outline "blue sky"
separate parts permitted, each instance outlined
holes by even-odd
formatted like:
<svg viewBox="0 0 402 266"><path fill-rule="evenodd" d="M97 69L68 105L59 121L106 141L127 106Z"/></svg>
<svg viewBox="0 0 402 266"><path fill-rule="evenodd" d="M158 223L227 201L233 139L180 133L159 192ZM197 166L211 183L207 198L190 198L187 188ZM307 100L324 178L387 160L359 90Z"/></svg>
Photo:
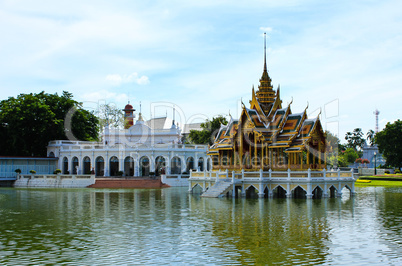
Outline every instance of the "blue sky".
<svg viewBox="0 0 402 266"><path fill-rule="evenodd" d="M294 113L301 112L309 105L308 111L314 118L320 110L323 126L338 135L343 142L345 133L359 126L365 132L375 128L374 109L380 110L379 127L383 128L387 122L402 118L400 103L402 99L402 2L390 0L380 1L321 1L317 0L251 1L127 1L53 1L39 0L35 1L1 0L0 5L0 100L23 93L46 91L50 93L69 91L90 110L100 103L112 103L123 108L129 99L138 111L141 100L144 117L171 115L173 104L177 110L176 119L188 122L194 122L221 114L239 116L241 99L247 104L251 97L251 88L258 85L263 66L263 33L267 31L267 57L269 73L276 88L280 83L283 105L293 100L291 108Z"/></svg>

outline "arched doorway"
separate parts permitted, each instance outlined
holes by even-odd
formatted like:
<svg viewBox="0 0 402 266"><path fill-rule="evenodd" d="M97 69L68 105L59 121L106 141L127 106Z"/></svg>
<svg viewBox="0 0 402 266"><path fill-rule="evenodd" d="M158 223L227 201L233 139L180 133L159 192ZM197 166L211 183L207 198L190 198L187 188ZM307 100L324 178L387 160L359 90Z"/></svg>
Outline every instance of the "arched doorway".
<svg viewBox="0 0 402 266"><path fill-rule="evenodd" d="M277 186L273 191L273 197L276 198L286 198L286 191L283 187L279 186Z"/></svg>
<svg viewBox="0 0 402 266"><path fill-rule="evenodd" d="M63 166L62 170L63 174L69 174L68 171L68 159L69 158L65 157L63 159L63 164L62 168Z"/></svg>
<svg viewBox="0 0 402 266"><path fill-rule="evenodd" d="M312 192L313 196L311 197L314 199L320 199L322 198L323 190L318 186L316 186Z"/></svg>
<svg viewBox="0 0 402 266"><path fill-rule="evenodd" d="M335 198L337 193L337 189L333 186L332 185L329 189L329 193L330 191L329 196L331 198Z"/></svg>
<svg viewBox="0 0 402 266"><path fill-rule="evenodd" d="M73 174L78 174L78 168L79 162L77 157L73 157L72 162L72 168Z"/></svg>
<svg viewBox="0 0 402 266"><path fill-rule="evenodd" d="M142 156L140 160L140 176L149 176L150 170L150 161L148 157L146 156Z"/></svg>
<svg viewBox="0 0 402 266"><path fill-rule="evenodd" d="M181 174L181 159L178 157L174 157L172 158L171 167L171 174L177 174L177 175Z"/></svg>
<svg viewBox="0 0 402 266"><path fill-rule="evenodd" d="M198 161L198 168L196 168L200 171L204 171L204 158L200 157Z"/></svg>
<svg viewBox="0 0 402 266"><path fill-rule="evenodd" d="M95 163L95 172L96 176L104 176L104 158L100 156L96 158Z"/></svg>
<svg viewBox="0 0 402 266"><path fill-rule="evenodd" d="M258 198L258 193L257 189L253 186L250 186L246 191L246 198Z"/></svg>
<svg viewBox="0 0 402 266"><path fill-rule="evenodd" d="M302 199L306 198L306 195L307 193L302 187L298 186L293 190L293 197L296 198Z"/></svg>
<svg viewBox="0 0 402 266"><path fill-rule="evenodd" d="M50 152L48 156L48 157L53 158L55 157L55 154L52 152Z"/></svg>
<svg viewBox="0 0 402 266"><path fill-rule="evenodd" d="M87 155L85 158L84 156L83 163L83 174L90 174L91 172L91 161L89 157Z"/></svg>
<svg viewBox="0 0 402 266"><path fill-rule="evenodd" d="M127 176L134 176L134 159L131 157L129 156L125 158L124 163L124 175Z"/></svg>
<svg viewBox="0 0 402 266"><path fill-rule="evenodd" d="M155 176L160 176L161 174L165 174L165 169L166 165L165 158L162 156L158 156L155 160Z"/></svg>
<svg viewBox="0 0 402 266"><path fill-rule="evenodd" d="M112 156L110 159L109 163L110 169L109 173L111 177L112 176L117 176L117 172L119 171L119 161L117 157L116 156Z"/></svg>
<svg viewBox="0 0 402 266"><path fill-rule="evenodd" d="M192 171L194 168L194 158L192 157L188 157L186 163L186 172L189 173L191 169Z"/></svg>
<svg viewBox="0 0 402 266"><path fill-rule="evenodd" d="M207 161L207 171L210 171L211 169L211 158L208 158Z"/></svg>

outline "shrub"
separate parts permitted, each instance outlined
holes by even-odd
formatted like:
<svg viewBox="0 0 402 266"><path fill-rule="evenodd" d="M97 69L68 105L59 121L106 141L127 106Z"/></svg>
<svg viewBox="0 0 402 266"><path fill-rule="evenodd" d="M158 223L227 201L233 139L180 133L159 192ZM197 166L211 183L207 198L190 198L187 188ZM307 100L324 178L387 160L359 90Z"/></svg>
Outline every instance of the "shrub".
<svg viewBox="0 0 402 266"><path fill-rule="evenodd" d="M21 174L21 169L17 169L16 168L15 173L20 174Z"/></svg>
<svg viewBox="0 0 402 266"><path fill-rule="evenodd" d="M362 159L362 161L361 159L362 163L366 164L370 163L368 159Z"/></svg>
<svg viewBox="0 0 402 266"><path fill-rule="evenodd" d="M386 174L390 174L390 171L389 170L385 170L384 173Z"/></svg>
<svg viewBox="0 0 402 266"><path fill-rule="evenodd" d="M123 174L123 171L119 171L115 174L118 176L123 176L124 172Z"/></svg>
<svg viewBox="0 0 402 266"><path fill-rule="evenodd" d="M361 158L357 158L355 161L355 163L362 163L362 159Z"/></svg>
<svg viewBox="0 0 402 266"><path fill-rule="evenodd" d="M62 171L60 169L56 169L54 172L54 174L60 174Z"/></svg>
<svg viewBox="0 0 402 266"><path fill-rule="evenodd" d="M397 169L393 172L396 174L401 174L401 171L398 169Z"/></svg>
<svg viewBox="0 0 402 266"><path fill-rule="evenodd" d="M37 171L33 170L28 171L32 174L36 174L36 172Z"/></svg>

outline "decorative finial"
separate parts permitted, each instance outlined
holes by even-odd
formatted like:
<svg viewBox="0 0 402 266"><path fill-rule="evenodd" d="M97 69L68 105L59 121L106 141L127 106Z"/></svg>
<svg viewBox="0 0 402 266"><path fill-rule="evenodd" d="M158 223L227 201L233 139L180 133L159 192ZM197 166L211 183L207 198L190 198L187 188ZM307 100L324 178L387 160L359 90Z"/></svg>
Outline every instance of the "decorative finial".
<svg viewBox="0 0 402 266"><path fill-rule="evenodd" d="M175 121L175 107L173 104L173 118L172 125L174 125Z"/></svg>
<svg viewBox="0 0 402 266"><path fill-rule="evenodd" d="M264 71L267 71L266 56L266 34L264 31Z"/></svg>

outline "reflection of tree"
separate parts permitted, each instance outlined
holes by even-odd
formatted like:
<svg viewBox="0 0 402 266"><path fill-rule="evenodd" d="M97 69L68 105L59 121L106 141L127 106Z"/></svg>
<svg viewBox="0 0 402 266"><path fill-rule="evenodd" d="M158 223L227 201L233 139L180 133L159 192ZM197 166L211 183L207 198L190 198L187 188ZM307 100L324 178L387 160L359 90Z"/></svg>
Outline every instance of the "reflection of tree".
<svg viewBox="0 0 402 266"><path fill-rule="evenodd" d="M385 234L391 238L389 240L402 239L402 229L401 225L402 209L400 207L402 200L402 193L400 193L400 189L396 188L384 188L383 198L379 201L379 209L382 210L378 213L381 215L381 223L385 229L390 230L394 233L392 234Z"/></svg>
<svg viewBox="0 0 402 266"><path fill-rule="evenodd" d="M317 202L301 200L271 199L266 201L260 200L252 200L238 199L233 205L231 199L227 201L205 201L209 217L212 221L212 234L218 237L220 248L227 250L229 246L234 246L233 251L239 254L238 260L240 264L287 264L312 262L317 263L324 262L328 253L328 248L325 244L328 240L328 225L325 216L325 209L324 202ZM194 200L191 205L198 205Z"/></svg>

